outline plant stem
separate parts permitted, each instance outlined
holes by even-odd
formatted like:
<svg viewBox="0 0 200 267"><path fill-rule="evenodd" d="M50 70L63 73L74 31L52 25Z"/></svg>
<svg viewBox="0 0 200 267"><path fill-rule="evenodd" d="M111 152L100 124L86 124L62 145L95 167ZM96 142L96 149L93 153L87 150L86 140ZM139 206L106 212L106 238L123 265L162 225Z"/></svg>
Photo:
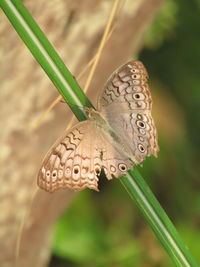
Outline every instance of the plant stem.
<svg viewBox="0 0 200 267"><path fill-rule="evenodd" d="M27 10L19 0L0 0L0 5L6 15L16 30L35 58L47 74L79 120L83 120L87 118L82 106L92 106L90 102L80 88L78 84L64 64L63 62ZM172 223L156 199L146 183L136 168L128 172L126 177L119 178L132 198L134 199L149 225L152 229L169 255L177 266L188 266L197 267L198 265L189 250L180 237Z"/></svg>

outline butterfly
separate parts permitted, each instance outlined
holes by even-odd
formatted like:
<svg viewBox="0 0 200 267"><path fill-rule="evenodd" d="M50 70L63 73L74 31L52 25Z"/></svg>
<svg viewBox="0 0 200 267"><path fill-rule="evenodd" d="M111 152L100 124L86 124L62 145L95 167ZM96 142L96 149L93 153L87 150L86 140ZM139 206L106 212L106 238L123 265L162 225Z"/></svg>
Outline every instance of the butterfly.
<svg viewBox="0 0 200 267"><path fill-rule="evenodd" d="M157 133L151 113L152 105L152 100L149 87L147 83L148 75L144 65L139 61L132 61L123 65L114 72L108 80L103 89L98 100L98 106L97 110L86 107L85 110L88 115L88 119L77 124L69 130L54 144L45 157L39 171L37 181L40 188L49 192L53 192L59 189L66 189L81 190L85 188L89 188L98 191L98 183L102 169L108 179L123 176L132 166L140 164L148 156L152 155L156 156L159 149L157 139Z"/></svg>

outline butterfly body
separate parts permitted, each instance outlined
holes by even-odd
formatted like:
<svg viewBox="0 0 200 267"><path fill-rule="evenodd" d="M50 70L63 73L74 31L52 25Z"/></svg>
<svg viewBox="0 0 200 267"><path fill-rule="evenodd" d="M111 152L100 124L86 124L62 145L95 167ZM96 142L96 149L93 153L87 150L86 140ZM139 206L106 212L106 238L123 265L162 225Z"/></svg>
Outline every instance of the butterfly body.
<svg viewBox="0 0 200 267"><path fill-rule="evenodd" d="M38 183L39 187L49 192L65 188L77 190L81 190L87 187L98 191L98 182L101 169L103 169L108 179L121 176L134 165L140 164L146 157L152 155L156 156L158 151L157 136L156 129L151 115L152 101L149 88L147 82L147 73L142 63L138 61L133 61L124 65L111 75L102 92L99 98L98 105L98 111L88 107L84 108L88 116L88 120L79 123L65 133L63 137L59 139L46 155L38 175Z"/></svg>
<svg viewBox="0 0 200 267"><path fill-rule="evenodd" d="M132 160L134 163L134 157L131 150L129 146L126 145L126 140L124 140L124 142L121 140L120 135L117 134L118 131L110 126L108 121L103 117L101 113L92 108L89 108L88 111L89 120L93 122L95 126L96 127L97 127L99 134L97 133L98 136L101 132L103 132L109 142L110 143L114 146L116 150L118 150L122 153L128 158Z"/></svg>

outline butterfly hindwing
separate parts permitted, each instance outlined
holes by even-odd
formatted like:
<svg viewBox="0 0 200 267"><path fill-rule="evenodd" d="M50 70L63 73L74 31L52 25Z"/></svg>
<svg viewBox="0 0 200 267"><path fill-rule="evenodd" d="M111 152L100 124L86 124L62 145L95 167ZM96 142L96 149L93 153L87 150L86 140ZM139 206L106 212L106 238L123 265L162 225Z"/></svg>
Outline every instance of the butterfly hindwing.
<svg viewBox="0 0 200 267"><path fill-rule="evenodd" d="M59 189L67 189L81 190L85 188L93 189L98 191L98 182L101 169L103 168L108 179L110 179L114 176L117 177L123 175L125 171L131 167L131 163L112 146L111 142L106 134L92 121L86 120L88 121L81 122L76 125L66 133L64 137L60 138L50 150L44 160L38 175L38 183L39 187L49 192L53 192Z"/></svg>

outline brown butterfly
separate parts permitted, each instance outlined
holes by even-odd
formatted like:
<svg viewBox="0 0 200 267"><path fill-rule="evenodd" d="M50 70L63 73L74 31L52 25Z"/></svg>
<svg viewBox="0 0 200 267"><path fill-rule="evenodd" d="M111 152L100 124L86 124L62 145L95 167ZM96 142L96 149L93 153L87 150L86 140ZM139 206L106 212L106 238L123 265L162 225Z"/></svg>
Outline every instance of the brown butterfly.
<svg viewBox="0 0 200 267"><path fill-rule="evenodd" d="M98 111L91 108L86 108L89 118L88 120L79 123L65 133L63 137L58 140L46 155L38 174L38 183L39 187L49 192L65 188L77 190L81 190L85 188L93 189L98 191L98 182L101 169L103 169L108 179L121 176L134 165L140 164L146 157L152 155L157 156L158 148L156 128L151 114L152 104L152 100L148 84L147 83L148 75L146 70L142 63L138 61L132 61L118 68L111 76L104 87L98 101Z"/></svg>

